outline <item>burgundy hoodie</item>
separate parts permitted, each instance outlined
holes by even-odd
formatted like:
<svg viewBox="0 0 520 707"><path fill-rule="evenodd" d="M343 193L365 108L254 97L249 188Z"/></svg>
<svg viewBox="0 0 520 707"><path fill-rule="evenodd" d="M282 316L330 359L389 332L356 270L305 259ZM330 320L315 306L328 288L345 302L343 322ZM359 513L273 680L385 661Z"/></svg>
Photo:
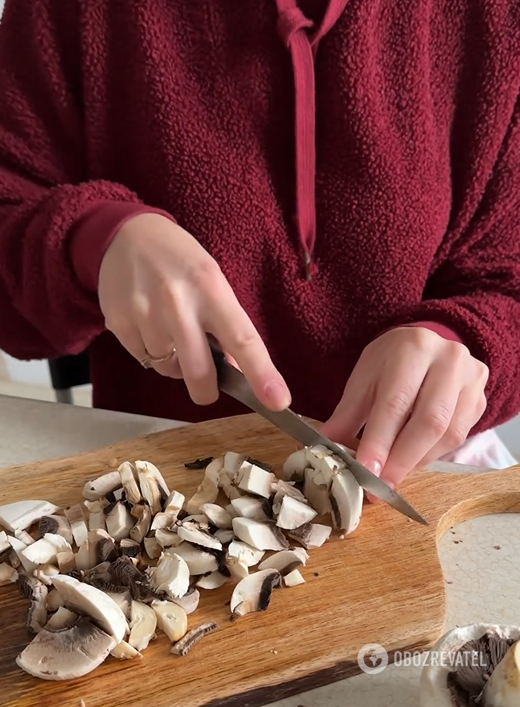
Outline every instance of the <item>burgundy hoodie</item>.
<svg viewBox="0 0 520 707"><path fill-rule="evenodd" d="M198 239L217 261L259 331L292 392L295 410L324 420L330 415L363 348L388 327L422 322L451 338L457 338L491 368L488 410L475 432L504 421L520 409L520 3L516 0L299 0L191 0L7 0L0 28L0 347L18 358L43 358L78 352L90 345L95 406L195 421L244 411L225 396L208 408L192 404L183 384L144 370L105 329L96 293L99 264L112 236L127 217L154 209L168 214Z"/></svg>

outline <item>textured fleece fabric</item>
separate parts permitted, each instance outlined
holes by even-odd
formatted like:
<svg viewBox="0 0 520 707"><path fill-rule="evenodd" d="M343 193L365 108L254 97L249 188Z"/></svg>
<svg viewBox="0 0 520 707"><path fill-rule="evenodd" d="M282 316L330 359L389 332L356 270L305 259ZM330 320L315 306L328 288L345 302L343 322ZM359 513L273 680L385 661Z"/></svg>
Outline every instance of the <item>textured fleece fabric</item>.
<svg viewBox="0 0 520 707"><path fill-rule="evenodd" d="M488 409L474 433L512 417L520 408L520 3L516 0L347 0L301 0L298 7L283 0L7 0L0 28L0 348L19 358L43 358L78 352L90 344L95 406L195 421L245 411L225 396L208 408L192 405L183 384L144 370L105 329L96 293L99 263L118 226L132 215L155 208L183 225L215 257L291 388L295 410L323 420L331 414L364 347L389 327L433 321L448 338L458 338L491 369Z"/></svg>

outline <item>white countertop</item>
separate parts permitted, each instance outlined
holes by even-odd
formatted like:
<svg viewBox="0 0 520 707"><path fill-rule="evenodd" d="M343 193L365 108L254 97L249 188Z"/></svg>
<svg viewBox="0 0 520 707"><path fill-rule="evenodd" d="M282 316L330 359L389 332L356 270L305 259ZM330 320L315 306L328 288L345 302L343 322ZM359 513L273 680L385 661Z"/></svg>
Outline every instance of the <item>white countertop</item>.
<svg viewBox="0 0 520 707"><path fill-rule="evenodd" d="M520 515L485 516L457 526L455 535L448 533L439 542L439 551L447 583L448 603L448 618L446 628L478 622L520 624ZM0 396L0 466L89 451L117 441L177 426L173 421ZM361 675L272 704L277 707L418 707L420 667L407 668L391 665L378 675Z"/></svg>

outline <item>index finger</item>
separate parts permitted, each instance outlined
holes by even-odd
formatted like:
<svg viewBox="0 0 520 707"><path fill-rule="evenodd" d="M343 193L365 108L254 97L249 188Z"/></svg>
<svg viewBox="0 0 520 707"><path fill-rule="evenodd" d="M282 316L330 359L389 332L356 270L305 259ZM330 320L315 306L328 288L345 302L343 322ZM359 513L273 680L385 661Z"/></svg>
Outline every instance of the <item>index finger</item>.
<svg viewBox="0 0 520 707"><path fill-rule="evenodd" d="M260 402L272 410L282 410L288 407L291 402L290 392L283 378L274 365L265 345L249 317L240 305L227 281L223 295L212 299L210 309L206 316L206 329L216 337L223 348L237 363Z"/></svg>

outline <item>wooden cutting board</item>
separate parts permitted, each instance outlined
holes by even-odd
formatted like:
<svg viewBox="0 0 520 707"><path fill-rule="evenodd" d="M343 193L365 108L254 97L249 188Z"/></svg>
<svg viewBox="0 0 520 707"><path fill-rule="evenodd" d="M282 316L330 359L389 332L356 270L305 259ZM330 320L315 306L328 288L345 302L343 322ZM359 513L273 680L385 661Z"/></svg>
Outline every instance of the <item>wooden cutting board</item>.
<svg viewBox="0 0 520 707"><path fill-rule="evenodd" d="M268 610L230 622L228 604L232 585L205 592L198 610L188 618L191 627L212 619L220 625L218 631L206 637L184 658L171 655L169 642L163 634L146 649L141 660L120 662L111 657L90 675L71 682L45 682L26 675L15 665L15 657L31 639L25 625L27 606L14 587L0 588L0 704L9 707L255 707L359 673L357 653L364 644L379 643L391 654L396 651L429 649L442 632L445 618L445 582L437 554L436 542L451 525L482 514L520 511L520 468L471 475L415 471L399 490L431 522L427 528L414 523L383 504L366 505L359 529L342 540L335 536L324 547L310 551L308 565L301 571L307 583L290 589L276 589ZM34 497L66 506L80 501L84 482L118 466L123 460L149 460L159 466L171 488L190 496L196 488L204 472L184 469L184 462L230 450L248 454L279 468L296 443L254 414L193 425L123 442L85 455L0 469L0 504Z"/></svg>

